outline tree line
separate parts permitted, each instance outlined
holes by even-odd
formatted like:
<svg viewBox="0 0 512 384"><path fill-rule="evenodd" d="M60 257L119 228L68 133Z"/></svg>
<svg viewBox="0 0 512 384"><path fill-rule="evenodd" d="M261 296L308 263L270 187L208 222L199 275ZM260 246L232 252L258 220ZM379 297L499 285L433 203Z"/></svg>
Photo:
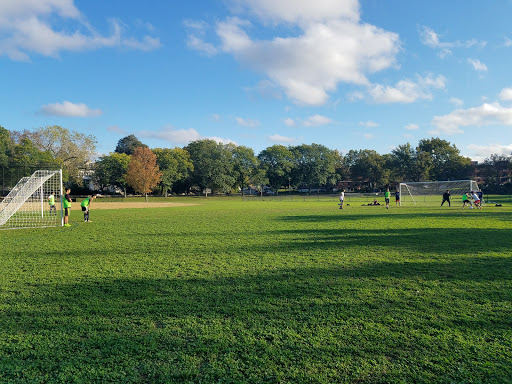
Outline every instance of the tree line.
<svg viewBox="0 0 512 384"><path fill-rule="evenodd" d="M63 169L65 184L79 187L82 181L80 171L88 164L93 170L93 178L100 190L112 189L145 194L154 193L166 196L170 193L201 193L208 191L226 193L242 191L251 185L261 189L264 185L276 192L281 188L323 188L330 191L341 182L364 191L392 187L400 182L468 179L474 176L475 168L470 159L461 155L459 149L448 141L437 138L423 139L414 147L409 143L398 146L386 154L380 154L373 150L350 150L344 154L320 144L303 144L295 146L273 145L256 154L249 147L232 144L224 144L208 139L196 140L181 148L150 148L132 134L120 139L114 151L95 159L97 141L95 137L68 130L59 126L51 126L24 132L10 131L0 126L0 166L4 174L42 164L49 164ZM510 156L492 155L477 167L480 175L486 178L488 188L501 190L512 187L503 181L510 172L512 161Z"/></svg>

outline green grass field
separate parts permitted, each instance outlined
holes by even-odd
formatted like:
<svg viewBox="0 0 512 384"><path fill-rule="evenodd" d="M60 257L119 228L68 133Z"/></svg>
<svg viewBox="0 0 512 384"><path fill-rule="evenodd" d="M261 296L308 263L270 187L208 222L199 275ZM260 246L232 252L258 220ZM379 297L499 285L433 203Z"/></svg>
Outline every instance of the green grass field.
<svg viewBox="0 0 512 384"><path fill-rule="evenodd" d="M210 198L178 200L201 204L185 207L106 210L91 210L91 223L83 223L78 203L74 203L70 220L72 227L0 231L0 383L506 383L512 381L512 207L472 210L455 207L363 207L355 200L341 212L333 201L244 201L240 199Z"/></svg>

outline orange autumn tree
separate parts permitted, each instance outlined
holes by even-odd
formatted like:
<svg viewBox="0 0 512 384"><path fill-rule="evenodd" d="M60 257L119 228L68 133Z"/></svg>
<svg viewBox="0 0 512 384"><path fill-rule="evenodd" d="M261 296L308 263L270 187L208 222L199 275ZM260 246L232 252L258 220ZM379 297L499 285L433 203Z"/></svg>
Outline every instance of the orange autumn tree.
<svg viewBox="0 0 512 384"><path fill-rule="evenodd" d="M127 182L136 192L144 194L146 202L148 201L147 193L149 193L156 187L160 180L162 175L156 162L157 158L153 151L146 147L138 147L133 152L127 171L125 178Z"/></svg>

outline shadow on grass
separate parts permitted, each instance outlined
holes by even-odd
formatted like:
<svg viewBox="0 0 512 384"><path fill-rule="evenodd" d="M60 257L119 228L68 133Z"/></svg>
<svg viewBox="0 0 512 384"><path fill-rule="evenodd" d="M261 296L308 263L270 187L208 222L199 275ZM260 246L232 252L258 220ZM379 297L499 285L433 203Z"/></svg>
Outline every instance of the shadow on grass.
<svg viewBox="0 0 512 384"><path fill-rule="evenodd" d="M380 229L320 229L313 228L309 229L282 230L270 231L273 235L280 235L279 248L297 251L329 249L336 247L341 251L345 248L352 249L371 246L380 251L384 248L394 250L408 250L412 252L419 252L428 255L437 254L441 255L460 254L480 255L492 252L505 252L509 253L512 249L512 237L509 229L482 229L454 228Z"/></svg>
<svg viewBox="0 0 512 384"><path fill-rule="evenodd" d="M318 215L314 214L308 215L293 215L280 217L280 220L287 222L327 222L343 220L354 221L367 220L371 219L382 220L387 215L394 220L400 221L403 220L431 219L440 220L451 220L455 217L478 220L479 216L481 218L495 219L505 221L511 221L512 212L508 211L502 211L493 208L480 210L440 208L434 208L427 212L423 210L420 212L413 211L402 208L392 208L388 211L382 206L376 207L368 207L362 210L357 210L357 213L346 209L342 211L335 209L338 214L326 215Z"/></svg>
<svg viewBox="0 0 512 384"><path fill-rule="evenodd" d="M330 382L336 381L357 382L393 381L434 382L439 379L461 381L488 377L489 371L509 377L512 372L509 359L512 344L505 341L512 325L511 304L512 259L503 257L457 258L448 262L376 263L347 268L298 268L247 276L187 279L153 279L149 278L85 280L70 284L40 285L29 295L4 299L0 316L0 378L22 382Z"/></svg>

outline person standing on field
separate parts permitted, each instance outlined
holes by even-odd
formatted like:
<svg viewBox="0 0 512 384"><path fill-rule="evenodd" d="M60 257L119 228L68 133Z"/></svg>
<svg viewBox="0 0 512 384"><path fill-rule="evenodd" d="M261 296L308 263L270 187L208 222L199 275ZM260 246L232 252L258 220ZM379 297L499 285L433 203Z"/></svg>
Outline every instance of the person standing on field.
<svg viewBox="0 0 512 384"><path fill-rule="evenodd" d="M390 199L391 194L389 190L389 189L388 187L385 193L384 193L386 205L386 209L389 209Z"/></svg>
<svg viewBox="0 0 512 384"><path fill-rule="evenodd" d="M342 190L339 197L340 202L339 207L340 205L339 209L343 209L343 207L345 196L345 189L342 189Z"/></svg>
<svg viewBox="0 0 512 384"><path fill-rule="evenodd" d="M450 197L450 193L448 189L443 195L443 201L442 199L441 208L445 202L448 202L449 206L451 206Z"/></svg>
<svg viewBox="0 0 512 384"><path fill-rule="evenodd" d="M84 213L84 222L90 222L89 218L89 214L91 203L96 197L97 196L93 194L82 201L81 206L82 210Z"/></svg>
<svg viewBox="0 0 512 384"><path fill-rule="evenodd" d="M53 190L50 195L48 197L48 201L50 209L50 216L52 213L52 211L53 209L54 215L57 215L55 203L55 196Z"/></svg>
<svg viewBox="0 0 512 384"><path fill-rule="evenodd" d="M400 204L400 193L398 189L397 189L395 193L395 196L396 206L399 206Z"/></svg>
<svg viewBox="0 0 512 384"><path fill-rule="evenodd" d="M65 191L65 195L63 200L64 216L64 226L70 226L69 221L69 212L71 208L71 203L72 201L70 195L70 188L66 188Z"/></svg>

